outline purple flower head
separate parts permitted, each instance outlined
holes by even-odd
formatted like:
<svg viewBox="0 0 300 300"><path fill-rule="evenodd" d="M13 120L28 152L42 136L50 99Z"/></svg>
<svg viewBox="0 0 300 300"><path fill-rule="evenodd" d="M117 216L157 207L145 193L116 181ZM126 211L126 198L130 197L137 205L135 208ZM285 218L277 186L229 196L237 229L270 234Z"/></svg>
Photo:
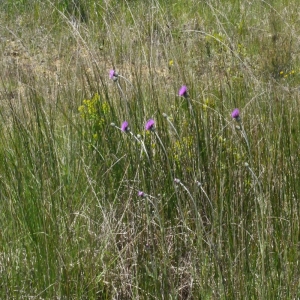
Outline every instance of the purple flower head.
<svg viewBox="0 0 300 300"><path fill-rule="evenodd" d="M179 90L179 96L182 96L186 98L188 96L187 92L187 88L184 84Z"/></svg>
<svg viewBox="0 0 300 300"><path fill-rule="evenodd" d="M149 131L154 130L155 126L155 121L153 119L149 119L146 123L145 128L147 130L151 130Z"/></svg>
<svg viewBox="0 0 300 300"><path fill-rule="evenodd" d="M109 78L112 79L113 79L115 72L114 70L110 70L109 73Z"/></svg>
<svg viewBox="0 0 300 300"><path fill-rule="evenodd" d="M129 125L127 121L124 121L121 126L121 130L124 132L128 132L130 129L129 130Z"/></svg>
<svg viewBox="0 0 300 300"><path fill-rule="evenodd" d="M239 113L240 115L240 113L238 108L235 108L232 112L231 114L232 118L236 119L238 122L240 119Z"/></svg>
<svg viewBox="0 0 300 300"><path fill-rule="evenodd" d="M138 191L138 196L142 198L146 195L145 194L143 191Z"/></svg>
<svg viewBox="0 0 300 300"><path fill-rule="evenodd" d="M109 78L114 80L115 82L117 80L118 76L118 75L114 70L110 70L109 73Z"/></svg>

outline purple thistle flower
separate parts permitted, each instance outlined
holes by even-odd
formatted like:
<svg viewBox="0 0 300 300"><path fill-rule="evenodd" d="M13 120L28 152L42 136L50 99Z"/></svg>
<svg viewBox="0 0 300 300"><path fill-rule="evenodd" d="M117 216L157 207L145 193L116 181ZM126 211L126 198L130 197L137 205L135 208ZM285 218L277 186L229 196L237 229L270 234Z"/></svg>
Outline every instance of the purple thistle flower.
<svg viewBox="0 0 300 300"><path fill-rule="evenodd" d="M109 78L114 80L115 82L117 79L118 75L114 70L110 70L109 73Z"/></svg>
<svg viewBox="0 0 300 300"><path fill-rule="evenodd" d="M155 125L155 121L153 119L149 119L146 123L145 128L146 130L150 130L150 131L154 130Z"/></svg>
<svg viewBox="0 0 300 300"><path fill-rule="evenodd" d="M186 98L188 96L187 92L187 88L184 84L179 90L179 91L178 95L181 96L182 96Z"/></svg>
<svg viewBox="0 0 300 300"><path fill-rule="evenodd" d="M112 79L113 79L115 72L114 70L110 70L109 73L109 78Z"/></svg>
<svg viewBox="0 0 300 300"><path fill-rule="evenodd" d="M138 191L138 196L142 198L146 195L145 194L143 191Z"/></svg>
<svg viewBox="0 0 300 300"><path fill-rule="evenodd" d="M124 132L128 132L129 130L129 125L127 121L124 121L121 126L121 130Z"/></svg>
<svg viewBox="0 0 300 300"><path fill-rule="evenodd" d="M240 113L238 108L235 108L232 112L231 114L232 118L236 119L238 122L240 119L239 113L240 115Z"/></svg>

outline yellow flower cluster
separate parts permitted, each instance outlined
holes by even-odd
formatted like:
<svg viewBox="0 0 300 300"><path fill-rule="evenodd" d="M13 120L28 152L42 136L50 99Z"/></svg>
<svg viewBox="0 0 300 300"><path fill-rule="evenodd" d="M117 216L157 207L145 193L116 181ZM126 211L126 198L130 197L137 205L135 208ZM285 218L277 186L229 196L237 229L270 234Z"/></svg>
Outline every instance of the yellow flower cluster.
<svg viewBox="0 0 300 300"><path fill-rule="evenodd" d="M241 43L238 43L237 47L237 51L239 55L246 56L247 53L246 50L245 46Z"/></svg>
<svg viewBox="0 0 300 300"><path fill-rule="evenodd" d="M83 100L82 105L78 107L78 110L82 118L90 120L94 120L101 119L101 115L105 115L110 113L110 109L109 104L105 101L101 103L99 94L95 92L95 94L91 99L87 99Z"/></svg>
<svg viewBox="0 0 300 300"><path fill-rule="evenodd" d="M103 127L105 123L105 119L106 119L110 112L110 107L107 101L101 101L101 99L98 93L95 93L93 97L90 99L85 99L82 101L82 105L78 106L78 111L82 119L83 119L88 123L91 130L93 140L96 141L99 136L98 132L99 133Z"/></svg>
<svg viewBox="0 0 300 300"><path fill-rule="evenodd" d="M173 147L174 159L176 162L180 162L183 156L191 158L192 157L192 153L193 137L191 136L187 136L182 139L182 141L177 141L175 142Z"/></svg>
<svg viewBox="0 0 300 300"><path fill-rule="evenodd" d="M281 77L285 78L289 78L287 77L292 76L296 74L295 70L291 70L290 72L285 73L284 71L280 71L280 73L279 73Z"/></svg>
<svg viewBox="0 0 300 300"><path fill-rule="evenodd" d="M206 111L208 107L209 108L214 108L215 106L215 101L212 99L207 98L207 100L206 98L203 104L203 110Z"/></svg>

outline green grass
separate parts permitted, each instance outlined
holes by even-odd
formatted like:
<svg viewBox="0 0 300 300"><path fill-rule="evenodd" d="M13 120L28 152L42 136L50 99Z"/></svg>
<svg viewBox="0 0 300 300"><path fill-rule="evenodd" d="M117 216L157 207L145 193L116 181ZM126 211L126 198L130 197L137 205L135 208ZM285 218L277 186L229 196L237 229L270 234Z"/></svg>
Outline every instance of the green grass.
<svg viewBox="0 0 300 300"><path fill-rule="evenodd" d="M298 299L300 295L299 251L300 193L299 176L300 113L299 8L298 1L240 1L236 0L124 1L14 1L6 0L0 4L1 61L0 96L0 299ZM151 118L155 119L155 132L145 131L145 122ZM233 108L240 108L241 123L231 118ZM188 87L188 99L177 95L182 84ZM123 132L118 129L126 119L132 132ZM120 75L115 82L108 77L112 68ZM145 197L139 197L137 191L144 191Z"/></svg>

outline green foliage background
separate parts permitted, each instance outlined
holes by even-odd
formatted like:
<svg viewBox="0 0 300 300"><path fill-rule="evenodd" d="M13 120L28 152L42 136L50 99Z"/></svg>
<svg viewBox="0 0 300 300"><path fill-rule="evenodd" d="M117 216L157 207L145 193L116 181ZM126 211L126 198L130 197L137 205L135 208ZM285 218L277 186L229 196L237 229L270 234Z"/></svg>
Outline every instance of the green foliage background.
<svg viewBox="0 0 300 300"><path fill-rule="evenodd" d="M299 254L300 188L299 144L300 140L299 95L300 78L299 47L300 9L297 1L184 0L180 1L123 1L105 0L6 1L0 3L0 53L1 57L0 106L0 299L298 299L300 294ZM155 119L155 132L145 131L145 122L151 118ZM177 96L182 84L188 87L188 98ZM231 118L231 111L239 107L241 122ZM120 127L124 120L129 122L130 132L121 132ZM117 82L109 78L111 68L119 74ZM144 191L144 197L137 196L139 191Z"/></svg>

